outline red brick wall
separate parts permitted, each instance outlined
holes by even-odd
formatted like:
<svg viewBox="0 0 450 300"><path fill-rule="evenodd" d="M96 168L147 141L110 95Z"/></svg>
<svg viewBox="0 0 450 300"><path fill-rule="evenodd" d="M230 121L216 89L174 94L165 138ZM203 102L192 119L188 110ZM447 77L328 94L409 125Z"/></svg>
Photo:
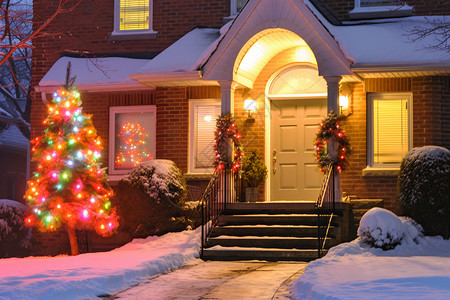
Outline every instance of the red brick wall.
<svg viewBox="0 0 450 300"><path fill-rule="evenodd" d="M367 166L366 149L366 92L412 92L413 96L413 147L418 147L426 145L436 145L450 148L450 132L447 128L450 123L450 112L449 95L450 77L416 77L418 78L394 79L378 79L376 84L373 79L354 86L353 95L353 114L343 123L343 127L347 130L350 141L352 145L353 153L349 158L350 168L341 174L341 182L342 190L350 195L355 195L360 198L382 198L386 208L397 211L397 191L396 186L397 176L362 176L362 170Z"/></svg>

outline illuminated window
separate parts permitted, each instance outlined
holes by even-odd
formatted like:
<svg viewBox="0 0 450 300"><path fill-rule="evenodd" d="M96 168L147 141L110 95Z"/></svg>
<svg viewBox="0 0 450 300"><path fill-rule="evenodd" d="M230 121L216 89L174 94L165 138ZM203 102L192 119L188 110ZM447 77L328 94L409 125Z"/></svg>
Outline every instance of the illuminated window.
<svg viewBox="0 0 450 300"><path fill-rule="evenodd" d="M152 25L153 13L153 0L115 0L114 20L114 30L111 34L113 38L121 39L119 38L127 39L131 36L135 38L139 36L142 38L156 38L157 33L153 31Z"/></svg>
<svg viewBox="0 0 450 300"><path fill-rule="evenodd" d="M220 99L209 99L205 100L190 100L189 105L190 126L189 171L191 173L212 173L214 169L213 167L214 155L214 133L216 125L216 120L221 112L221 108Z"/></svg>
<svg viewBox="0 0 450 300"><path fill-rule="evenodd" d="M147 106L110 107L109 140L109 174L125 174L142 162L155 158L156 134L156 106L150 105Z"/></svg>
<svg viewBox="0 0 450 300"><path fill-rule="evenodd" d="M409 150L411 145L411 95L402 93L368 93L369 138L368 141L369 165L377 167L392 167L399 166L403 158Z"/></svg>
<svg viewBox="0 0 450 300"><path fill-rule="evenodd" d="M230 14L231 16L235 16L237 13L241 11L241 10L248 1L249 0L230 0Z"/></svg>

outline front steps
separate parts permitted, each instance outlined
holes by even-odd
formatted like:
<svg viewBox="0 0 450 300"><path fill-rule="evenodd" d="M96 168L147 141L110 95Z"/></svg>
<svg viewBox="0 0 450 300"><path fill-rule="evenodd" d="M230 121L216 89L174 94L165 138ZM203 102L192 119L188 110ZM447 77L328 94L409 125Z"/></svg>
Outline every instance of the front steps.
<svg viewBox="0 0 450 300"><path fill-rule="evenodd" d="M233 203L226 212L219 217L218 224L213 229L203 252L203 259L208 260L263 260L274 261L287 260L308 261L318 258L318 241L317 216L314 211L312 202L307 203L279 202L265 202L263 203ZM336 244L334 232L338 223L335 216L326 244L326 249ZM324 235L325 228L320 234Z"/></svg>

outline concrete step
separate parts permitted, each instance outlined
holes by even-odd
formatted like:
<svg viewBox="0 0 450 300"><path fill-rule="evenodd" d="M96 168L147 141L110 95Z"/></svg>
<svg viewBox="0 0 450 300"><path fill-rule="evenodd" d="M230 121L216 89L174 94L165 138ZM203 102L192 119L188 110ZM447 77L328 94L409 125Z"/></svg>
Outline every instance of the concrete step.
<svg viewBox="0 0 450 300"><path fill-rule="evenodd" d="M245 215L221 215L218 220L218 225L271 225L317 225L318 220L317 215L311 214L279 214L275 215L267 214L249 214Z"/></svg>
<svg viewBox="0 0 450 300"><path fill-rule="evenodd" d="M233 203L227 206L226 214L266 214L305 213L314 213L315 209L314 208L315 201L310 201L306 202L272 202L250 203Z"/></svg>
<svg viewBox="0 0 450 300"><path fill-rule="evenodd" d="M351 202L353 210L358 209L364 209L368 210L374 207L383 207L383 203L384 203L383 199L352 199Z"/></svg>
<svg viewBox="0 0 450 300"><path fill-rule="evenodd" d="M211 233L211 237L223 235L244 236L267 236L298 237L310 237L318 235L318 231L317 226L309 225L229 225L225 226L221 226L213 228ZM333 234L334 229L333 225L330 229L329 237L334 237ZM321 235L324 235L326 229L321 228Z"/></svg>
<svg viewBox="0 0 450 300"><path fill-rule="evenodd" d="M289 249L313 249L318 247L318 241L317 237L281 237L269 236L265 237L257 236L246 236L242 237L228 236L223 235L221 236L208 238L207 247L219 246L226 247L247 247L266 248ZM326 249L330 247L331 239L327 237L327 241L325 245Z"/></svg>
<svg viewBox="0 0 450 300"><path fill-rule="evenodd" d="M255 260L278 261L310 261L318 258L318 253L317 249L285 249L255 248L233 247L223 247L217 246L212 248L204 249L203 254L203 260Z"/></svg>

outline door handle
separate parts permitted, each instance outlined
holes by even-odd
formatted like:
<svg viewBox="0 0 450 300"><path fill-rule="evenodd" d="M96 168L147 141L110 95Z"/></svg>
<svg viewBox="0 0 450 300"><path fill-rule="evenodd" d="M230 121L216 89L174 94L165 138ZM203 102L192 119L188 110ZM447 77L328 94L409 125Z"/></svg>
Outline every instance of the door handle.
<svg viewBox="0 0 450 300"><path fill-rule="evenodd" d="M277 152L275 148L273 151L273 159L272 157L273 167L272 165L273 174L277 173L276 172L276 163L277 159L276 154Z"/></svg>

